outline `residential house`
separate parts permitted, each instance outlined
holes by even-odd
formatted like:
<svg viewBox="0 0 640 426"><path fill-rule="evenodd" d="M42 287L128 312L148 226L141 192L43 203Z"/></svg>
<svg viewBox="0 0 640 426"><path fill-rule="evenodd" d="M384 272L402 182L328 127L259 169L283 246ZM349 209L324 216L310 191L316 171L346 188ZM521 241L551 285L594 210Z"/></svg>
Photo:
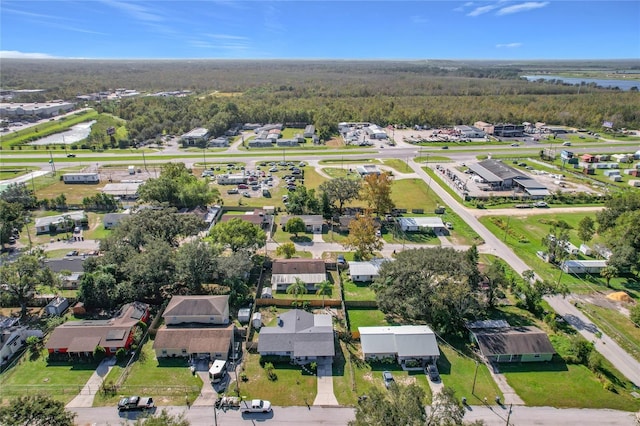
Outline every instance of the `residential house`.
<svg viewBox="0 0 640 426"><path fill-rule="evenodd" d="M339 232L349 232L349 227L352 221L356 219L358 214L363 214L360 212L351 212L353 213L343 215L338 218L339 226ZM380 229L382 225L380 218L375 217L373 219L376 230Z"/></svg>
<svg viewBox="0 0 640 426"><path fill-rule="evenodd" d="M62 232L70 230L77 226L82 226L82 223L87 221L87 216L83 210L71 211L67 213L59 215L49 216L38 218L35 220L36 234L39 234L51 232L55 230Z"/></svg>
<svg viewBox="0 0 640 426"><path fill-rule="evenodd" d="M105 320L95 320L69 321L55 328L46 343L46 347L51 357L57 354L63 354L71 359L84 358L91 358L97 346L104 347L107 356L113 356L120 348L130 349L134 336L135 329L140 321L147 322L150 316L149 305L137 301L123 306L115 317Z"/></svg>
<svg viewBox="0 0 640 426"><path fill-rule="evenodd" d="M210 147L214 147L218 148L227 147L229 146L229 138L224 136L223 137L219 137L214 139L209 140L207 144Z"/></svg>
<svg viewBox="0 0 640 426"><path fill-rule="evenodd" d="M574 274L599 274L607 265L607 260L566 260L561 263L561 268L565 273Z"/></svg>
<svg viewBox="0 0 640 426"><path fill-rule="evenodd" d="M166 324L157 331L153 346L157 357L187 357L191 359L220 359L227 360L230 351L234 332L234 326L229 324L229 295L219 296L173 296L162 315Z"/></svg>
<svg viewBox="0 0 640 426"><path fill-rule="evenodd" d="M103 219L103 223L104 229L112 229L118 225L123 219L130 217L130 213L106 213Z"/></svg>
<svg viewBox="0 0 640 426"><path fill-rule="evenodd" d="M267 230L271 228L272 220L273 216L266 214L264 210L256 209L241 215L225 214L220 218L220 222L227 222L231 220L237 219L249 222L253 224L257 225L263 229L263 230Z"/></svg>
<svg viewBox="0 0 640 426"><path fill-rule="evenodd" d="M527 362L550 361L555 353L555 350L546 333L538 328L531 326L522 326L520 327L496 328L487 328L471 330L474 342L478 344L481 355L489 362Z"/></svg>
<svg viewBox="0 0 640 426"><path fill-rule="evenodd" d="M380 175L381 171L377 165L374 165L367 164L359 166L356 167L356 171L363 177L371 174Z"/></svg>
<svg viewBox="0 0 640 426"><path fill-rule="evenodd" d="M323 360L332 360L335 355L333 326L332 321L332 316L327 314L313 314L302 310L294 309L280 315L275 326L264 327L260 330L258 344L258 352L263 356L271 355L288 357L297 364L306 364Z"/></svg>
<svg viewBox="0 0 640 426"><path fill-rule="evenodd" d="M312 125L307 125L304 130L303 135L305 138L309 138L314 136L315 132L315 127Z"/></svg>
<svg viewBox="0 0 640 426"><path fill-rule="evenodd" d="M362 350L365 360L393 358L405 369L422 368L429 363L435 363L439 357L440 353L437 343L435 334L427 325L405 325L403 326L363 327L358 327Z"/></svg>
<svg viewBox="0 0 640 426"><path fill-rule="evenodd" d="M124 181L117 183L109 183L105 185L102 189L102 193L121 199L128 200L136 200L139 196L138 191L139 187L144 183L140 180L133 180L131 181Z"/></svg>
<svg viewBox="0 0 640 426"><path fill-rule="evenodd" d="M48 315L55 316L60 316L69 308L69 304L68 300L64 297L59 296L55 298L45 306L45 311Z"/></svg>
<svg viewBox="0 0 640 426"><path fill-rule="evenodd" d="M220 295L218 296L173 296L164 311L163 317L167 325L175 325L187 323L194 323L212 325L225 325L229 323L229 295Z"/></svg>
<svg viewBox="0 0 640 426"><path fill-rule="evenodd" d="M302 219L304 223L306 232L317 233L322 233L324 221L323 217L320 215L286 215L281 218L280 224L282 229L286 231L286 225L289 220L295 217Z"/></svg>
<svg viewBox="0 0 640 426"><path fill-rule="evenodd" d="M387 261L391 261L393 259L386 259L382 258L380 259L374 259L367 261L352 261L348 262L349 266L349 272L352 282L370 282L379 277L379 271L382 264Z"/></svg>
<svg viewBox="0 0 640 426"><path fill-rule="evenodd" d="M427 230L431 230L432 232L447 233L445 225L440 217L400 217L396 219L403 232L417 232Z"/></svg>
<svg viewBox="0 0 640 426"><path fill-rule="evenodd" d="M62 175L64 184L95 184L99 183L99 173L67 173Z"/></svg>
<svg viewBox="0 0 640 426"><path fill-rule="evenodd" d="M308 291L315 291L317 284L326 280L327 278L325 262L319 259L275 259L272 265L272 275L271 282L273 291L285 291L292 284L296 282L296 278L304 282Z"/></svg>
<svg viewBox="0 0 640 426"><path fill-rule="evenodd" d="M41 330L33 330L20 324L19 319L20 318L0 316L0 366L3 366L11 361L12 357L24 347L26 342L26 339L31 336L42 338L43 334Z"/></svg>
<svg viewBox="0 0 640 426"><path fill-rule="evenodd" d="M66 257L62 259L46 259L44 262L47 267L52 271L56 273L60 276L62 283L62 289L75 289L78 287L79 281L84 273L83 262L84 264L84 258L80 257Z"/></svg>

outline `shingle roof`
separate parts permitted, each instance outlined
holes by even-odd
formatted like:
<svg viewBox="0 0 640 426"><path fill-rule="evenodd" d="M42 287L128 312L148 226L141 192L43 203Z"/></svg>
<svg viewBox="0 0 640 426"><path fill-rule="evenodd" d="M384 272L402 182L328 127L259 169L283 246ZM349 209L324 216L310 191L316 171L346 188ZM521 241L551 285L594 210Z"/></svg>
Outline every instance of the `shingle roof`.
<svg viewBox="0 0 640 426"><path fill-rule="evenodd" d="M231 338L233 330L233 325L223 328L187 328L183 327L177 328L170 328L164 327L159 329L154 340L153 349L186 349L190 353L219 353L226 354L230 347Z"/></svg>
<svg viewBox="0 0 640 426"><path fill-rule="evenodd" d="M229 299L229 295L223 295L219 296L173 296L166 308L163 314L163 318L174 316L180 316L219 315L223 315L228 307Z"/></svg>
<svg viewBox="0 0 640 426"><path fill-rule="evenodd" d="M258 351L262 353L277 352L291 352L294 357L313 356L335 356L332 321L330 315L320 314L315 315L305 311L294 309L279 316L278 325L271 327L263 327L259 333Z"/></svg>
<svg viewBox="0 0 640 426"><path fill-rule="evenodd" d="M546 333L536 327L530 326L525 326L521 327L512 327L508 329L487 329L475 332L474 333L479 345L481 351L484 356L501 355L543 354L552 354L556 352Z"/></svg>
<svg viewBox="0 0 640 426"><path fill-rule="evenodd" d="M277 259L273 261L272 270L272 274L313 274L326 273L325 264L323 260L311 259Z"/></svg>

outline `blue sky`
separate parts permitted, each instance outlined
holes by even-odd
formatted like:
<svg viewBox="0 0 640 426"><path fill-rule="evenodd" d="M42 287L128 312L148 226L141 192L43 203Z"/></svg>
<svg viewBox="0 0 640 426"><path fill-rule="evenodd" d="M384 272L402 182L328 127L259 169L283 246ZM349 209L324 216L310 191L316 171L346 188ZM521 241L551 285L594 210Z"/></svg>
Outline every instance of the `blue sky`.
<svg viewBox="0 0 640 426"><path fill-rule="evenodd" d="M640 0L612 1L450 1L365 1L353 0L331 1L294 1L230 0L226 1L52 0L1 0L0 5L0 57L107 58L112 59L183 58L265 59L605 59L640 58Z"/></svg>

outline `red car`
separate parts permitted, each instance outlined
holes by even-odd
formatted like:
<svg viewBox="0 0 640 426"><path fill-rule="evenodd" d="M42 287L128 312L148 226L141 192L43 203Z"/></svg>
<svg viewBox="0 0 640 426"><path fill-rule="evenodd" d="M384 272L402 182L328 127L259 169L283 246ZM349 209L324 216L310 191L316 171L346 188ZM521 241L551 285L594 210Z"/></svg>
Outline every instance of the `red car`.
<svg viewBox="0 0 640 426"><path fill-rule="evenodd" d="M249 188L248 185L244 184L240 184L236 187L238 187L238 189L247 189Z"/></svg>

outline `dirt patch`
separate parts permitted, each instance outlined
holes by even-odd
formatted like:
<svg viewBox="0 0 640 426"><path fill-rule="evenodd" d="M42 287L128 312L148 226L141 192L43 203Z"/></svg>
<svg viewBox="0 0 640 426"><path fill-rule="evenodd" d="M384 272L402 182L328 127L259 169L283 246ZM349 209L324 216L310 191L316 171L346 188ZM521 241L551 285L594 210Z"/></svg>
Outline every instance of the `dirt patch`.
<svg viewBox="0 0 640 426"><path fill-rule="evenodd" d="M629 311L625 304L621 302L616 302L606 298L606 294L601 294L593 293L595 294L583 295L573 295L574 298L586 303L589 303L606 309L610 309L615 310L626 316L629 316Z"/></svg>
<svg viewBox="0 0 640 426"><path fill-rule="evenodd" d="M363 378L364 380L369 382L373 383L374 380L373 373L369 372L365 374L364 373Z"/></svg>
<svg viewBox="0 0 640 426"><path fill-rule="evenodd" d="M416 383L416 378L413 376L399 376L401 377L396 377L395 380L396 382L405 386Z"/></svg>
<svg viewBox="0 0 640 426"><path fill-rule="evenodd" d="M331 139L325 143L326 146L333 147L340 147L344 146L344 142L339 138L333 138Z"/></svg>

